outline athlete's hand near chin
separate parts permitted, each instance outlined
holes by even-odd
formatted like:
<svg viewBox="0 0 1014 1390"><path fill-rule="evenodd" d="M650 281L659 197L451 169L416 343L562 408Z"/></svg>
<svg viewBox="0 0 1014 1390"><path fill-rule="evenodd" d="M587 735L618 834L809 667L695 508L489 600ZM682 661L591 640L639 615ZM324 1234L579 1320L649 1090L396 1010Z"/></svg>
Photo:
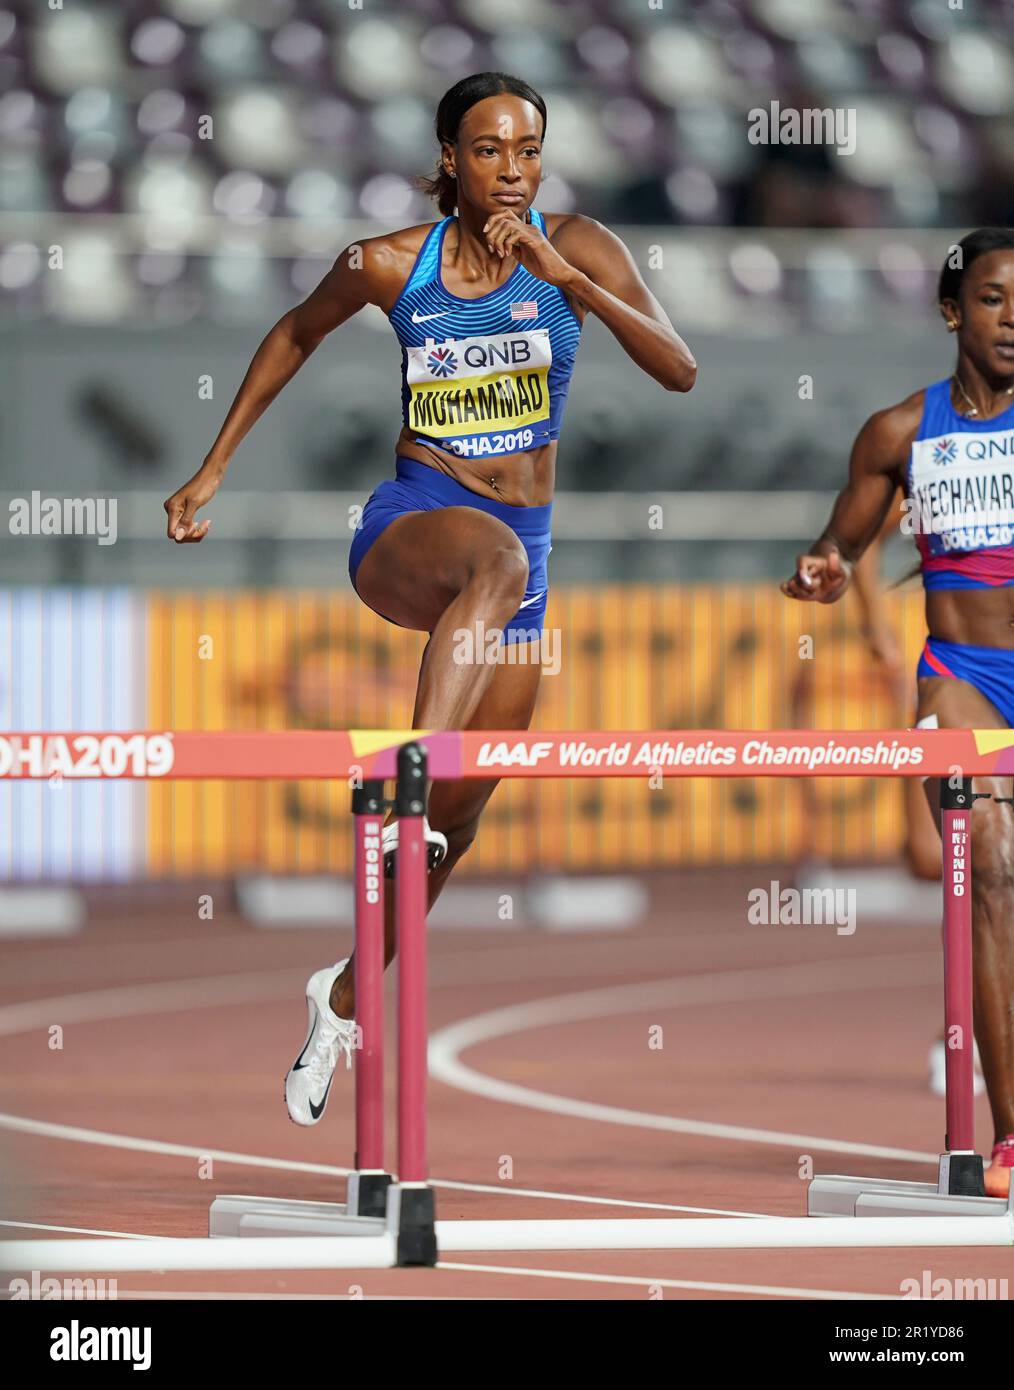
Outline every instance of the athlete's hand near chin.
<svg viewBox="0 0 1014 1390"><path fill-rule="evenodd" d="M557 251L549 240L535 225L523 222L514 211L508 209L491 215L483 229L488 249L502 259L510 252L532 274L549 284L564 289L575 274L575 268Z"/></svg>
<svg viewBox="0 0 1014 1390"><path fill-rule="evenodd" d="M556 227L551 240L534 225L522 222L515 212L508 210L491 214L482 229L491 253L504 257L509 252L535 277L563 291L571 302L596 315L614 335L627 354L643 371L672 391L689 391L696 380L697 364L662 307L646 285L629 250L617 236L593 219L574 214L564 217Z"/></svg>

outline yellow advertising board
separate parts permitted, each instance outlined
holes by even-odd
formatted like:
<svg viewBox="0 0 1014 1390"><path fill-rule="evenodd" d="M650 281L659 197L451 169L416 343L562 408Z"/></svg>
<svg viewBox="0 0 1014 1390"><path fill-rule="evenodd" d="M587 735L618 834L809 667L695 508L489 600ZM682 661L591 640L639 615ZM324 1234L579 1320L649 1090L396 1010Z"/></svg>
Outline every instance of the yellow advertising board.
<svg viewBox="0 0 1014 1390"><path fill-rule="evenodd" d="M912 723L912 705L891 690L856 627L857 605L803 605L785 600L774 582L767 586L651 584L556 587L550 597L544 672L532 728L564 730L666 728L891 728ZM903 833L900 784L880 779L665 779L657 786L628 780L506 781L497 788L484 814L478 839L461 866L460 874L555 869L583 870L777 862L810 856L842 861L894 858ZM344 591L232 591L148 596L148 727L238 729L410 727L424 635L389 626ZM349 790L334 783L205 783L148 787L148 863L151 876L218 876L251 869L282 873L349 872L350 862ZM914 700L914 668L925 633L921 592L888 595L887 610L903 649Z"/></svg>

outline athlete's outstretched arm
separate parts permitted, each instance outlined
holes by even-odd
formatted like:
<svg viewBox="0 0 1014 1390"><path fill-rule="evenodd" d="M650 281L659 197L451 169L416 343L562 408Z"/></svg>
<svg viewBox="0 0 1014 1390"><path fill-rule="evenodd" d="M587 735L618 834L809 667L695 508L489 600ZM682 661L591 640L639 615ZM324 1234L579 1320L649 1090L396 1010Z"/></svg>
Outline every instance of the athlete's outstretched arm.
<svg viewBox="0 0 1014 1390"><path fill-rule="evenodd" d="M796 573L779 587L788 597L830 603L838 600L848 587L854 567L873 540L879 535L890 509L921 412L918 395L896 407L874 414L863 426L852 449L848 483L838 495L827 527L806 554L797 557Z"/></svg>
<svg viewBox="0 0 1014 1390"><path fill-rule="evenodd" d="M214 444L197 473L165 503L168 537L180 543L199 542L207 533L211 522L195 523L194 513L215 495L235 451L251 428L326 335L350 318L370 300L372 277L364 265L363 247L348 247L308 298L283 316L273 327L258 347Z"/></svg>
<svg viewBox="0 0 1014 1390"><path fill-rule="evenodd" d="M621 239L595 220L581 215L570 216L556 231L551 242L534 225L524 224L512 213L498 213L491 217L484 231L491 248L502 253L511 252L534 274L561 289L602 320L634 362L668 390L688 392L696 380L698 363L643 280L631 254Z"/></svg>

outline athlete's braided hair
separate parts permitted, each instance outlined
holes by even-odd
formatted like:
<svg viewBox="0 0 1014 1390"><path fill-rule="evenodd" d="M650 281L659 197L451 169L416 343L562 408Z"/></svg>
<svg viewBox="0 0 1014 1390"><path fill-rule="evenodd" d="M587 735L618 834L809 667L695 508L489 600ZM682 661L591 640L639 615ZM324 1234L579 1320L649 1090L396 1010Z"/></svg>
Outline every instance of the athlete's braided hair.
<svg viewBox="0 0 1014 1390"><path fill-rule="evenodd" d="M939 277L937 298L939 303L949 300L958 303L964 274L973 262L982 255L998 250L1014 249L1014 228L982 228L968 234L950 248Z"/></svg>
<svg viewBox="0 0 1014 1390"><path fill-rule="evenodd" d="M483 72L466 77L445 92L438 105L435 122L436 137L441 146L455 143L462 118L470 108L487 97L507 93L520 97L535 106L542 116L544 138L547 124L547 110L545 101L535 90L522 80L501 72ZM415 182L427 195L436 200L441 216L451 215L458 201L456 180L447 174L440 159L433 177L421 175Z"/></svg>

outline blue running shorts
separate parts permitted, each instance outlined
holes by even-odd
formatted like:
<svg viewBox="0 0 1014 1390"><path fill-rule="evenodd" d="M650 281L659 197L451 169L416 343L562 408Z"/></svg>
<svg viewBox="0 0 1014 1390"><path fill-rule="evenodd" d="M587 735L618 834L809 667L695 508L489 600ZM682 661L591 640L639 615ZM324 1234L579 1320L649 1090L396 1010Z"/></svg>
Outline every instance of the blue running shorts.
<svg viewBox="0 0 1014 1390"><path fill-rule="evenodd" d="M1014 649L984 647L952 643L928 637L917 668L918 677L931 677L956 678L970 683L995 706L1009 727L1014 727Z"/></svg>
<svg viewBox="0 0 1014 1390"><path fill-rule="evenodd" d="M397 456L396 477L380 483L368 500L350 549L349 574L354 588L356 573L367 551L390 523L405 513L440 509L449 506L469 506L490 514L505 522L518 537L528 555L529 575L525 593L517 613L504 627L504 644L510 644L540 637L543 628L548 594L548 557L551 550L551 525L552 503L539 506L518 506L482 497L436 469L411 458Z"/></svg>

